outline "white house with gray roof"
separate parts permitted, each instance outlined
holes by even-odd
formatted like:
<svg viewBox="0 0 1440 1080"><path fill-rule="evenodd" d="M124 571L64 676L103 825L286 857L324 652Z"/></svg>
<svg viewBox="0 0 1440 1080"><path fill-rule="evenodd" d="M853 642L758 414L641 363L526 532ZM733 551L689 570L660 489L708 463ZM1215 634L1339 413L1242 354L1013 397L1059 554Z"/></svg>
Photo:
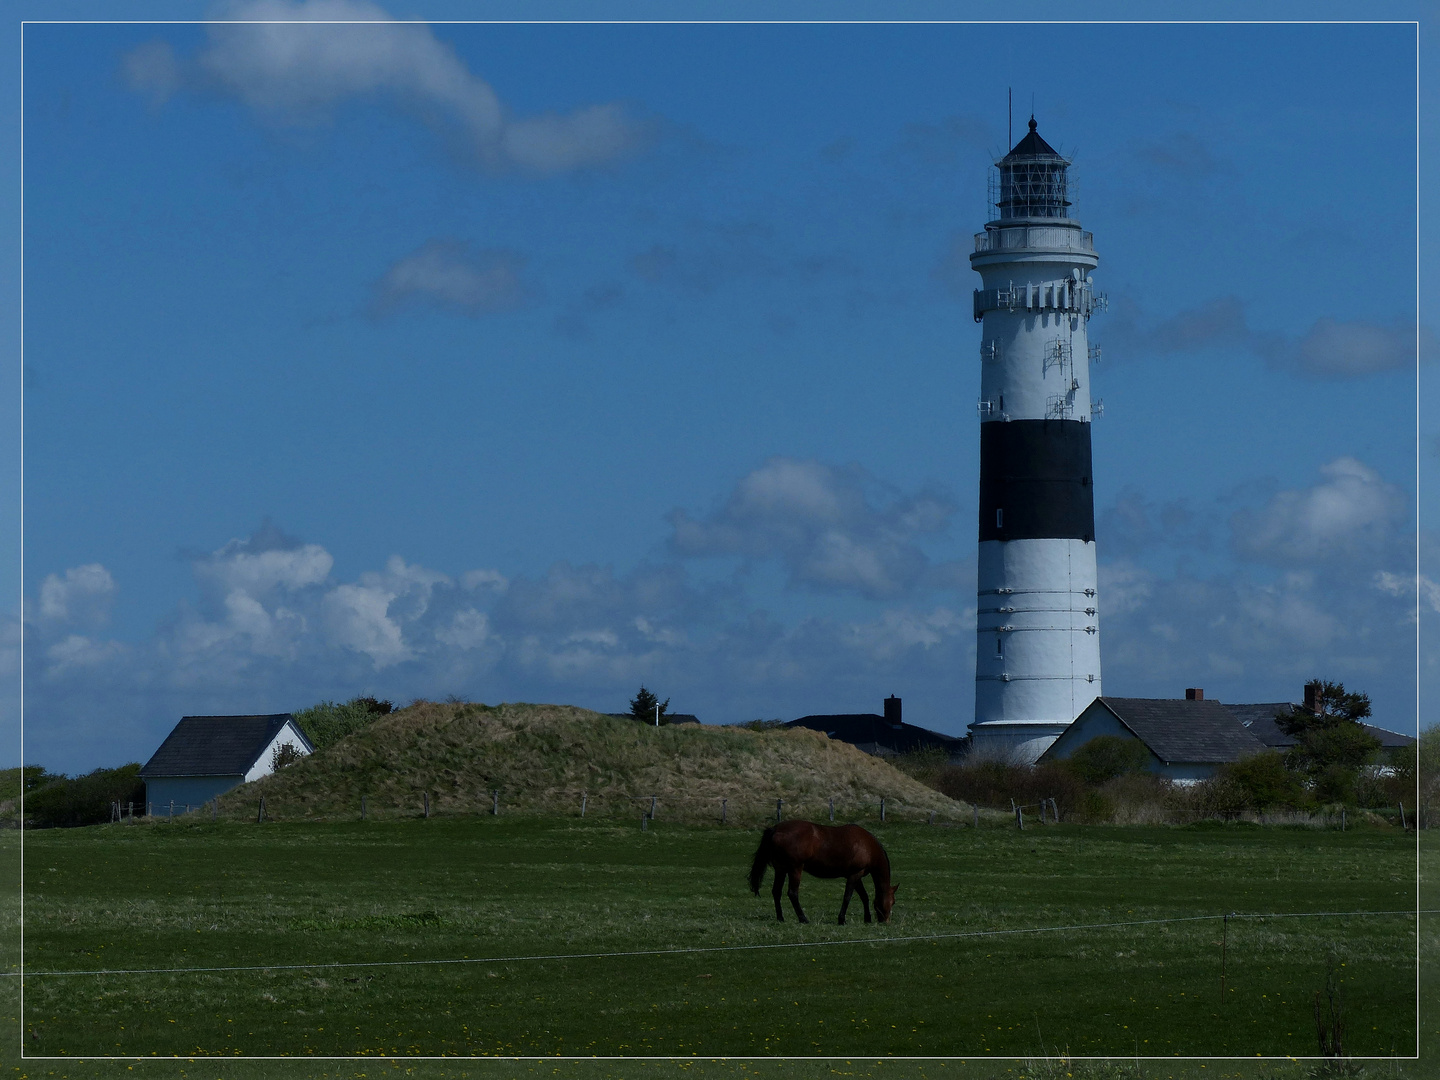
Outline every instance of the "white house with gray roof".
<svg viewBox="0 0 1440 1080"><path fill-rule="evenodd" d="M300 755L312 754L314 748L291 713L241 716L184 716L139 773L146 784L147 800L155 813L168 812L172 802L176 813L196 809L226 791L274 772L273 761L277 751L288 743Z"/></svg>
<svg viewBox="0 0 1440 1080"><path fill-rule="evenodd" d="M1149 770L1177 783L1194 783L1212 776L1220 764L1237 761L1266 750L1267 745L1243 727L1223 703L1202 698L1172 699L1144 699L1101 697L1095 699L1040 757L1040 762L1065 760L1092 739L1106 734L1140 742L1150 753Z"/></svg>

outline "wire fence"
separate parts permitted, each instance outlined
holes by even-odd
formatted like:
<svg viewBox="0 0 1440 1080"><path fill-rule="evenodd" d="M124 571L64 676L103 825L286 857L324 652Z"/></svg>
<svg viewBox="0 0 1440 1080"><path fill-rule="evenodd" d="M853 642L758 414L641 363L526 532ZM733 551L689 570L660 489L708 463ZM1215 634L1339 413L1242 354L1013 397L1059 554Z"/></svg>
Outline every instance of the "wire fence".
<svg viewBox="0 0 1440 1080"><path fill-rule="evenodd" d="M924 942L949 941L1219 921L1223 926L1234 920L1325 918L1406 917L1440 913L1440 909L1405 909L1385 911L1226 913L1087 923L861 938L839 938L810 941L756 943L735 945L658 947L649 949L515 955L510 956L320 962L153 968L131 968L0 972L0 977L48 978L56 977L297 971L394 967L486 965L529 962L671 956L718 953L892 945Z"/></svg>

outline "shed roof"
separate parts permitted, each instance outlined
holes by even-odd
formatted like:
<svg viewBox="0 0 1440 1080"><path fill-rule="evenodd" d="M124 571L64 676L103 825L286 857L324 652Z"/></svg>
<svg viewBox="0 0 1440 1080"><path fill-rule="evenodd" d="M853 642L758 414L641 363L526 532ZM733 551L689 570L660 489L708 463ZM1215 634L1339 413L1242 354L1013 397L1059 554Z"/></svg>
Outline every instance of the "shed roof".
<svg viewBox="0 0 1440 1080"><path fill-rule="evenodd" d="M1268 746L1274 748L1283 748L1296 745L1298 739L1285 733L1276 720L1276 716L1302 707L1296 703L1280 702L1281 703L1229 704L1225 706L1245 728ZM1395 732L1369 724L1361 724L1365 731L1380 741L1383 748L1390 749L1407 746L1415 741L1415 737Z"/></svg>
<svg viewBox="0 0 1440 1080"><path fill-rule="evenodd" d="M182 718L141 770L141 777L188 776L233 776L247 773L285 724L294 720L292 713L239 716L189 716ZM313 752L313 747L299 726L294 724L307 752Z"/></svg>
<svg viewBox="0 0 1440 1080"><path fill-rule="evenodd" d="M854 744L869 753L880 753L885 750L901 753L932 747L939 747L953 754L963 752L967 744L965 740L906 723L891 725L880 714L819 714L802 717L783 725L790 728L802 727L825 732L830 737Z"/></svg>
<svg viewBox="0 0 1440 1080"><path fill-rule="evenodd" d="M1164 762L1216 763L1236 761L1266 749L1266 744L1237 723L1229 709L1219 702L1211 700L1143 699L1101 697L1096 700L1139 738Z"/></svg>

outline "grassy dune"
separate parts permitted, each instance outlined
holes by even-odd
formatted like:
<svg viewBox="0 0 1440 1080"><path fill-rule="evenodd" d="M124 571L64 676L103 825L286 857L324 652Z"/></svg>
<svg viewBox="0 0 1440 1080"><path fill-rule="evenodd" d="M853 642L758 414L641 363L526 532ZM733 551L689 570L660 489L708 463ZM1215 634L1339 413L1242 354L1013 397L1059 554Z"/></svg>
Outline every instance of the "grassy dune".
<svg viewBox="0 0 1440 1080"><path fill-rule="evenodd" d="M366 729L220 799L220 814L238 819L255 816L259 796L266 798L266 815L278 820L355 818L363 794L371 817L415 816L421 812L423 791L429 793L432 815L471 815L492 810L492 791L499 789L501 811L578 815L585 797L586 816L637 818L656 796L656 821L711 822L719 820L723 798L728 821L749 824L774 817L776 799L785 799L784 816L826 817L833 797L838 820L878 820L882 797L889 819L966 821L971 810L852 746L809 730L753 730L679 725L656 728L570 706L422 702L381 718Z"/></svg>

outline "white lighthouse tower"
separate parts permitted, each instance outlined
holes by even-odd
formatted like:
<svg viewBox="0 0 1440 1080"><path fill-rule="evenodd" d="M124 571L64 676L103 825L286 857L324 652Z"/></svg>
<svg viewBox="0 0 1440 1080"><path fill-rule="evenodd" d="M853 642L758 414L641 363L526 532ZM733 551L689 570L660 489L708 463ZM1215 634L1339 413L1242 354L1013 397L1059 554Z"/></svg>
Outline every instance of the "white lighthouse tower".
<svg viewBox="0 0 1440 1080"><path fill-rule="evenodd" d="M1040 137L1033 116L1027 134L995 165L991 194L994 217L977 236L971 263L983 280L974 297L974 317L982 323L980 420L981 424L977 643L975 718L970 728L974 754L1033 762L1101 691L1091 451L1091 404L1087 320L1105 300L1092 292L1091 272L1098 264L1092 237L1070 215L1067 161Z"/></svg>

